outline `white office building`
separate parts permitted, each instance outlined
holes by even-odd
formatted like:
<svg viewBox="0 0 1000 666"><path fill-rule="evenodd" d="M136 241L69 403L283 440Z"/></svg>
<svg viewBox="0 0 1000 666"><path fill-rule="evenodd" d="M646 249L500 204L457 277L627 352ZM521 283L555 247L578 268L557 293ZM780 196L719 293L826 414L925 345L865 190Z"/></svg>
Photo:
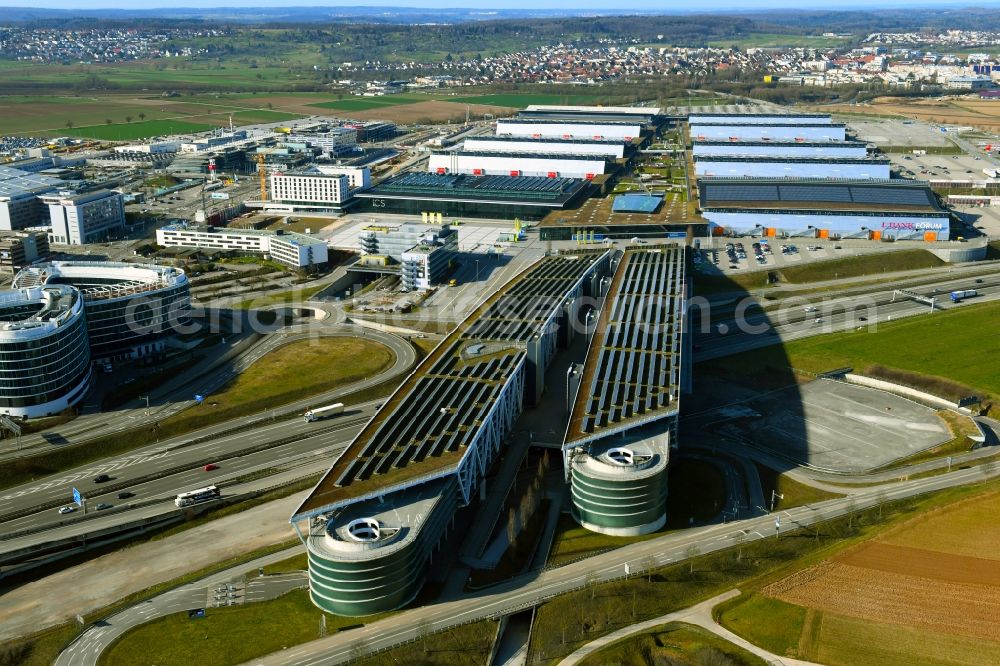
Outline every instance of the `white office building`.
<svg viewBox="0 0 1000 666"><path fill-rule="evenodd" d="M124 199L120 193L108 190L69 195L64 194L46 195L42 197L42 203L48 206L51 228L49 239L51 243L78 245L102 241L121 235L125 228Z"/></svg>
<svg viewBox="0 0 1000 666"><path fill-rule="evenodd" d="M366 189L371 186L371 171L369 167L344 166L328 165L316 165L314 168L319 174L331 176L347 176L349 184L350 190L359 190Z"/></svg>
<svg viewBox="0 0 1000 666"><path fill-rule="evenodd" d="M157 244L164 247L184 247L213 249L261 255L294 268L299 268L326 263L328 259L327 247L324 241L306 235L282 230L273 231L244 229L233 229L179 224L162 227L156 231Z"/></svg>
<svg viewBox="0 0 1000 666"><path fill-rule="evenodd" d="M350 177L346 174L330 175L319 173L284 173L276 172L271 175L270 201L265 204L266 209L293 212L299 210L307 210L319 212L332 212L338 210L343 202L347 201L351 195Z"/></svg>
<svg viewBox="0 0 1000 666"><path fill-rule="evenodd" d="M320 148L325 155L335 155L341 153L346 148L354 147L358 142L358 132L356 128L342 127L337 127L321 133L293 134L288 135L287 141L305 143Z"/></svg>

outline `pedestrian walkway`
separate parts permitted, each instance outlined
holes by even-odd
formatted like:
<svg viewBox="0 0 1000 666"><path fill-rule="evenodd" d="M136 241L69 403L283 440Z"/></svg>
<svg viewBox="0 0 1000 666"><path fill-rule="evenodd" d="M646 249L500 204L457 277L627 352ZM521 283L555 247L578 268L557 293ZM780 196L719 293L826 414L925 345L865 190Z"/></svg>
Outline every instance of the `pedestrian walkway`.
<svg viewBox="0 0 1000 666"><path fill-rule="evenodd" d="M639 623L633 624L601 637L582 646L559 662L559 666L572 666L581 662L588 656L617 641L632 635L641 633L670 622L683 622L699 626L765 660L770 664L785 666L820 666L813 663L776 655L754 645L717 624L712 617L712 608L739 595L739 589L734 589L690 607Z"/></svg>

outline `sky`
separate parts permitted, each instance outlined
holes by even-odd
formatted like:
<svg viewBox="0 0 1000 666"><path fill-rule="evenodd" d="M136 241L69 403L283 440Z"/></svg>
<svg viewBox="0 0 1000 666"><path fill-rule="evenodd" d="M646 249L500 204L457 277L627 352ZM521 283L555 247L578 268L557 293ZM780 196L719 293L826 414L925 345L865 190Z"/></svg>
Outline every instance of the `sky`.
<svg viewBox="0 0 1000 666"><path fill-rule="evenodd" d="M701 0L694 4L688 0L624 0L613 5L617 11L640 10L662 10L666 13L720 10L755 10L775 8L816 9L832 9L927 6L997 6L1000 0L872 0L868 2L861 0L816 0L806 3L794 0ZM210 5L218 7L347 6L440 8L515 9L545 9L562 8L579 10L593 9L606 13L612 5L604 0L341 0L213 0ZM0 6L69 9L125 8L130 9L145 9L171 7L199 7L200 3L189 0L177 0L173 3L162 0L0 0Z"/></svg>

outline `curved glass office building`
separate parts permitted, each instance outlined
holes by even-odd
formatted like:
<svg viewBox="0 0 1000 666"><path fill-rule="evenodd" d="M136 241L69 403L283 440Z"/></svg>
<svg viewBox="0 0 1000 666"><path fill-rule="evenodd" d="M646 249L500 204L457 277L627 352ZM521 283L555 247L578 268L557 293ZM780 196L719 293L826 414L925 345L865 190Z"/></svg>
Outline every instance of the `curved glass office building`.
<svg viewBox="0 0 1000 666"><path fill-rule="evenodd" d="M37 285L67 284L79 289L84 298L92 358L100 361L143 357L163 349L162 337L173 332L190 321L190 287L186 274L178 268L154 265L136 265L114 262L51 262L25 268L15 278L14 287L26 287Z"/></svg>
<svg viewBox="0 0 1000 666"><path fill-rule="evenodd" d="M66 285L41 286L0 292L0 414L23 417L38 417L56 414L80 401L88 390L91 378L90 351L88 343L84 303L78 290Z"/></svg>

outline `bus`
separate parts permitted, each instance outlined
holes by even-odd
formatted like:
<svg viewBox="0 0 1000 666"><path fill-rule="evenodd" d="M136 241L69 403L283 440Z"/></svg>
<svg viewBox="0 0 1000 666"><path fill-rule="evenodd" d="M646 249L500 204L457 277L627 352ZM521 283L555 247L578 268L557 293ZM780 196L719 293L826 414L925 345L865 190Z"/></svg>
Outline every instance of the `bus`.
<svg viewBox="0 0 1000 666"><path fill-rule="evenodd" d="M178 494L174 500L176 507L184 507L199 503L210 501L221 497L221 492L214 484L207 487L191 491Z"/></svg>

